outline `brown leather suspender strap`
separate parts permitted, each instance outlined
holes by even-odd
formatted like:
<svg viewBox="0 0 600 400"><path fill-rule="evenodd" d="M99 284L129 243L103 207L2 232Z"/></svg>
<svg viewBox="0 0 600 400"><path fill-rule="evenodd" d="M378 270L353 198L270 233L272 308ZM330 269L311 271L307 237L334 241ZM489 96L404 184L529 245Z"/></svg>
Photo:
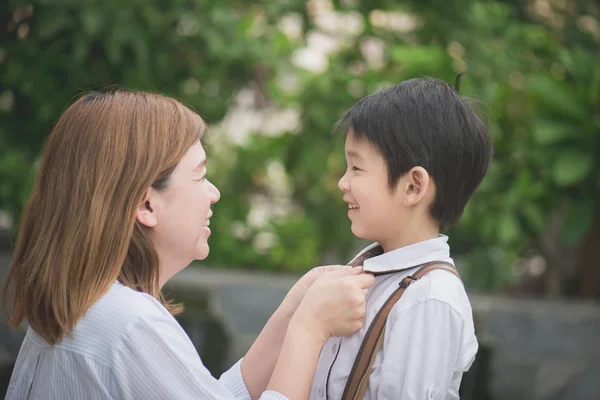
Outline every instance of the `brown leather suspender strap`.
<svg viewBox="0 0 600 400"><path fill-rule="evenodd" d="M458 273L453 265L449 263L440 261L434 261L420 265L420 269L411 276L408 276L403 279L399 286L386 301L379 311L370 325L356 357L342 396L342 400L359 400L363 399L367 386L372 367L376 356L383 342L387 318L393 307L403 294L410 284L419 279L431 271L440 269L448 271L459 277Z"/></svg>

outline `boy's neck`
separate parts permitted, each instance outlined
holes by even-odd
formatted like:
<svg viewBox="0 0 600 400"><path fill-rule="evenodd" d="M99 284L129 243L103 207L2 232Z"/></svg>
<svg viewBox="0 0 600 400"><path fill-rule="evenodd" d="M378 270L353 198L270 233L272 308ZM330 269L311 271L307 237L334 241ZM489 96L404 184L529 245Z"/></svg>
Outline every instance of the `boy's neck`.
<svg viewBox="0 0 600 400"><path fill-rule="evenodd" d="M417 229L412 229L408 226L404 227L401 232L394 235L388 239L380 240L379 243L382 247L385 253L420 242L437 238L440 234L439 225L433 222L423 224Z"/></svg>

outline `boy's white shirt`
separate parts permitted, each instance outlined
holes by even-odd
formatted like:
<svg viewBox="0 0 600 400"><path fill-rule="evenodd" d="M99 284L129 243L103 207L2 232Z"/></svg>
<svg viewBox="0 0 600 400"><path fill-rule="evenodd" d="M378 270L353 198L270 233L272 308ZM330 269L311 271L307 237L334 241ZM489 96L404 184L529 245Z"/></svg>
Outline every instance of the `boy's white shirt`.
<svg viewBox="0 0 600 400"><path fill-rule="evenodd" d="M410 286L389 314L383 345L374 362L364 399L440 400L459 399L458 391L463 374L471 365L479 348L475 334L471 306L463 285L457 277L447 271L433 271ZM311 391L310 398L314 400L341 398L351 369L365 334L375 315L404 277L416 271L413 267L431 261L444 261L453 263L445 234L436 238L411 245L365 260L364 271L378 272L402 270L388 275L378 276L376 284L370 289L367 298L366 315L362 330L352 336L331 338L325 344L321 353ZM357 257L379 244L374 243L359 253Z"/></svg>

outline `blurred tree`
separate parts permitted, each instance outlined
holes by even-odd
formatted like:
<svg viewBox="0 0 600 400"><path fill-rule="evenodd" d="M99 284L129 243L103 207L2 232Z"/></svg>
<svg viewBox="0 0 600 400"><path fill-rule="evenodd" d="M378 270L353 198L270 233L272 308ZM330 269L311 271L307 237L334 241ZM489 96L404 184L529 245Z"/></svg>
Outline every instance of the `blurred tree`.
<svg viewBox="0 0 600 400"><path fill-rule="evenodd" d="M46 132L71 99L85 90L101 90L114 86L159 91L183 100L187 104L197 107L205 118L212 122L222 117L230 102L232 93L240 87L263 79L261 70L287 56L286 44L276 38L283 35L273 28L266 36L259 35L258 20L269 18L260 2L246 9L236 2L223 3L204 0L140 1L47 0L38 2L15 1L2 3L0 18L0 147L3 151L0 160L0 207L17 216L28 192L26 176L41 147Z"/></svg>
<svg viewBox="0 0 600 400"><path fill-rule="evenodd" d="M466 278L472 287L489 289L513 285L515 277L521 282L519 291L600 297L600 263L598 245L600 126L600 9L594 0L471 1L467 0L406 2L402 7L391 1L326 0L259 2L192 0L156 1L102 1L46 0L42 2L15 1L1 6L0 23L0 207L17 217L29 190L31 170L47 130L73 96L84 90L118 86L159 91L179 98L196 108L214 127L207 140L211 154L210 175L222 191L222 199L216 207L210 264L297 272L319 263L345 261L358 246L350 231L337 182L345 168L342 136L330 134L334 121L364 95L405 79L427 75L453 82L456 74L467 70L460 92L482 100L495 142L496 154L490 173L466 210L460 225L450 232L452 247L468 267ZM288 121L282 129L271 128L278 118Z"/></svg>
<svg viewBox="0 0 600 400"><path fill-rule="evenodd" d="M469 264L474 268L496 261L497 271L507 271L501 267L521 256L530 259L517 264L524 279L522 289L552 295L566 294L600 297L600 254L598 250L598 206L600 183L600 169L597 161L600 149L600 32L598 3L589 1L568 2L538 1L516 2L512 5L492 2L479 2L463 8L459 18L461 29L448 29L425 3L418 3L419 14L432 16L423 24L424 34L439 42L453 59L454 67L469 66L464 88L484 100L490 112L492 132L495 140L496 153L493 168L455 233L469 239L475 232L483 242L473 243L471 248L484 249L469 252L474 261ZM478 270L479 279L494 280L493 269ZM546 262L546 269L541 269L535 255L542 255Z"/></svg>

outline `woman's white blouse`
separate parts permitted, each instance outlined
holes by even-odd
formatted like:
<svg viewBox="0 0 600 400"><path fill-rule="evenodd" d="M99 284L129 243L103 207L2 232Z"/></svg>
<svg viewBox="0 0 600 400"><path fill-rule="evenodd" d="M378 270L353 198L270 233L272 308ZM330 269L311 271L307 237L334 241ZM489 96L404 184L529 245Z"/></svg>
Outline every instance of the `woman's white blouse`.
<svg viewBox="0 0 600 400"><path fill-rule="evenodd" d="M116 282L106 294L93 304L75 327L72 337L65 337L59 345L51 346L30 328L21 347L7 393L6 400L41 399L47 400L164 399L251 399L242 378L239 361L218 380L213 378L202 362L188 336L171 314L153 296L138 292ZM285 396L268 390L260 398L264 400L286 400Z"/></svg>

